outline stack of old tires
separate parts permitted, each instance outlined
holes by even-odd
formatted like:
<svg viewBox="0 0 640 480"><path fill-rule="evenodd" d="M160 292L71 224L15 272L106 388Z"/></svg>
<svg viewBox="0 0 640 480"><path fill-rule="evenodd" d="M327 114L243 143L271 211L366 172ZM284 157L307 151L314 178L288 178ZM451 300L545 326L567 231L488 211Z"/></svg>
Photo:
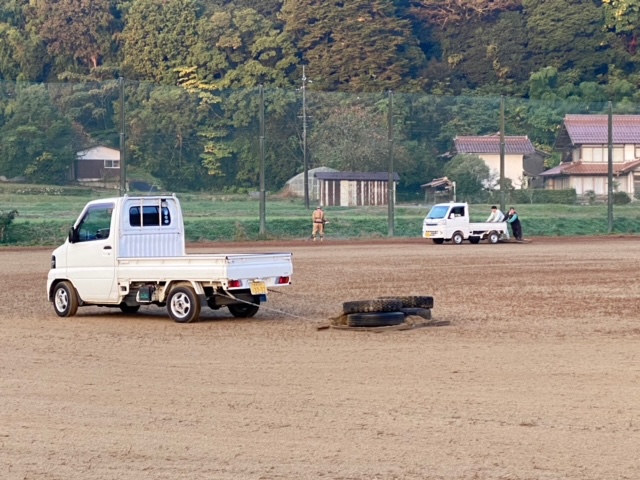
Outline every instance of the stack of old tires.
<svg viewBox="0 0 640 480"><path fill-rule="evenodd" d="M346 317L346 325L352 327L379 327L399 325L405 322L406 317L412 315L419 316L426 319L431 319L431 312L434 302L432 296L396 296L398 297L387 296L372 300L349 301L343 303L343 312Z"/></svg>

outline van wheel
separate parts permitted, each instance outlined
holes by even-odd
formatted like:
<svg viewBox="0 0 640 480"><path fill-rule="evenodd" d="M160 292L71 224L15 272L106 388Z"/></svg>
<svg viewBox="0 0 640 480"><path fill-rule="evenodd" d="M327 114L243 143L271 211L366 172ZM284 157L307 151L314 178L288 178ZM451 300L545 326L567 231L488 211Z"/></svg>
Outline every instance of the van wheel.
<svg viewBox="0 0 640 480"><path fill-rule="evenodd" d="M54 289L53 300L54 309L57 315L61 317L70 317L76 314L78 307L78 297L74 287L69 281L62 281L56 285Z"/></svg>
<svg viewBox="0 0 640 480"><path fill-rule="evenodd" d="M488 238L489 243L493 244L497 244L500 238L498 233L494 231L493 231L489 233Z"/></svg>
<svg viewBox="0 0 640 480"><path fill-rule="evenodd" d="M463 243L464 238L461 232L455 232L452 236L451 240L453 241L451 242L458 245Z"/></svg>
<svg viewBox="0 0 640 480"><path fill-rule="evenodd" d="M436 238L432 239L432 241L434 244L442 244L444 243L444 239L440 238Z"/></svg>
<svg viewBox="0 0 640 480"><path fill-rule="evenodd" d="M181 286L171 290L167 300L167 307L169 315L176 323L189 323L199 318L201 309L200 304L194 290L190 287Z"/></svg>
<svg viewBox="0 0 640 480"><path fill-rule="evenodd" d="M469 238L469 242L473 244L478 244L480 241L480 237L476 236L470 236Z"/></svg>

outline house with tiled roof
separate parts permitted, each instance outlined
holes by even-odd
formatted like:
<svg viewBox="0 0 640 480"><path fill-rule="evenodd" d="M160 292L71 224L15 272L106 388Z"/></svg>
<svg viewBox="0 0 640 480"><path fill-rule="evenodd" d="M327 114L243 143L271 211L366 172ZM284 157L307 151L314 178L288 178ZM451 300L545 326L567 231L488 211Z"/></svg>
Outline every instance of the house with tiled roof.
<svg viewBox="0 0 640 480"><path fill-rule="evenodd" d="M608 191L608 140L609 136L608 115L586 115L572 114L565 117L554 148L562 154L562 160L559 165L541 173L544 180L545 188L554 190L574 188L579 196L593 192L596 195L606 195ZM615 190L628 193L633 199L635 193L640 193L640 115L612 115L612 162Z"/></svg>
<svg viewBox="0 0 640 480"><path fill-rule="evenodd" d="M542 186L542 181L537 177L544 169L544 154L536 150L529 138L525 136L505 136L505 159L504 163L505 169L505 178L510 179L514 188L522 188L528 185L535 186ZM454 141L454 153L461 154L471 154L479 156L487 164L493 177L499 180L500 176L500 134L484 136L455 136Z"/></svg>

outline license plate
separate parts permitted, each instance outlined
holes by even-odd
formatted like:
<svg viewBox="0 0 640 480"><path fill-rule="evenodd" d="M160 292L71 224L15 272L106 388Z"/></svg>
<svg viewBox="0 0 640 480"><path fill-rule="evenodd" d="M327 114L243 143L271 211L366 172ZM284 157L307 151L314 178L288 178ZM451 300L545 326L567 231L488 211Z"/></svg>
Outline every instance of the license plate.
<svg viewBox="0 0 640 480"><path fill-rule="evenodd" d="M427 232L429 231L425 232L424 233L424 237L427 238L431 236L431 232Z"/></svg>
<svg viewBox="0 0 640 480"><path fill-rule="evenodd" d="M251 294L256 295L268 294L267 293L267 287L265 282L259 281L255 281L250 283L250 288Z"/></svg>

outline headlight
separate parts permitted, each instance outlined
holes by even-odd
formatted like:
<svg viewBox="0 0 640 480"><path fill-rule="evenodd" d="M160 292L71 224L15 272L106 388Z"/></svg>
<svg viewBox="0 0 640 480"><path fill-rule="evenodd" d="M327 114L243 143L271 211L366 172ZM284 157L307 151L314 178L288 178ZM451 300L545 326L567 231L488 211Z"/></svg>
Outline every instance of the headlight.
<svg viewBox="0 0 640 480"><path fill-rule="evenodd" d="M56 267L56 258L57 257L53 256L51 258L51 269L55 269Z"/></svg>

